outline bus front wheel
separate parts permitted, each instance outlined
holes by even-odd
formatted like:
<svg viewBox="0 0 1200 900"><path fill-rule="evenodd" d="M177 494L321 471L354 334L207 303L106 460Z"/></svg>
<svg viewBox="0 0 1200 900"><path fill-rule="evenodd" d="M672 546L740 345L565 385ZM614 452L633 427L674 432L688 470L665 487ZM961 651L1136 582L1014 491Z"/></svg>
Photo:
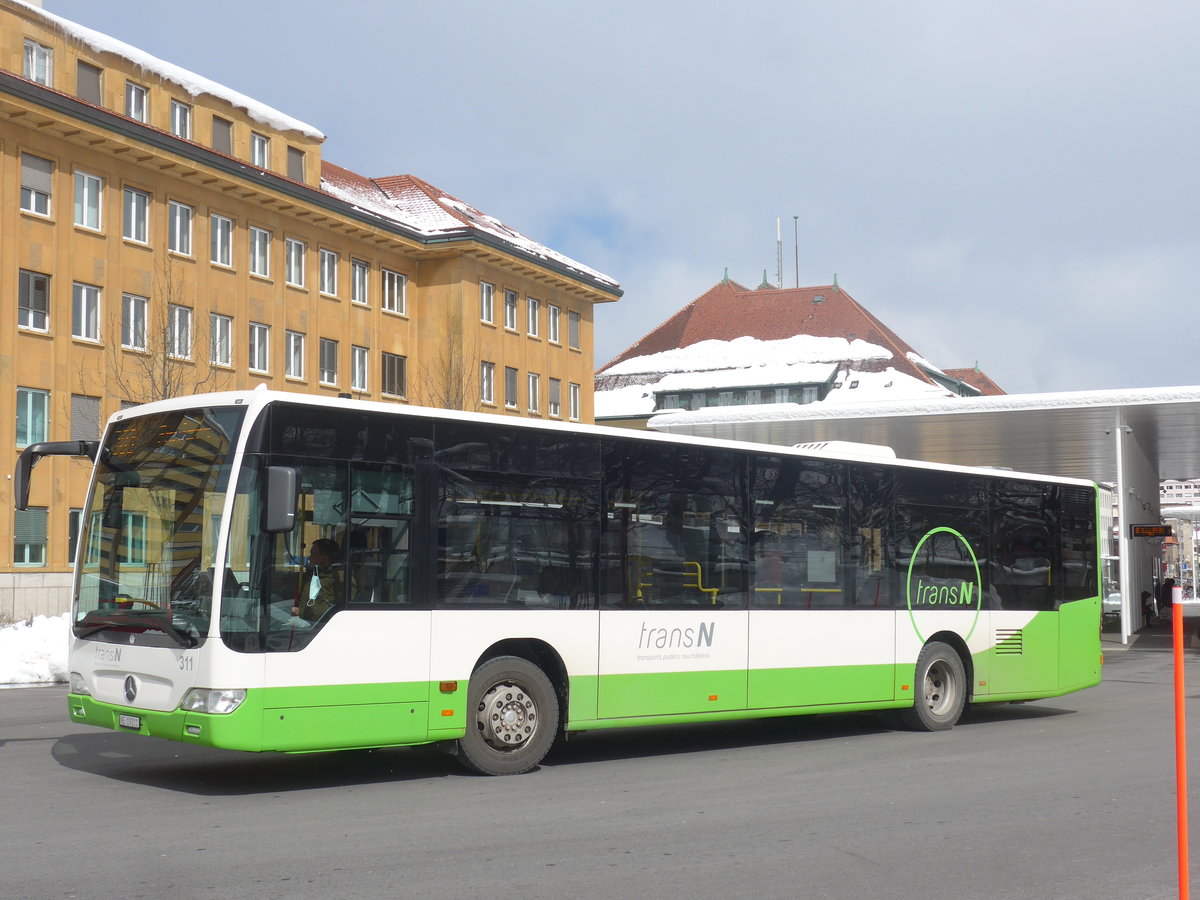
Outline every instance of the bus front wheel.
<svg viewBox="0 0 1200 900"><path fill-rule="evenodd" d="M915 730L934 731L950 729L957 723L965 708L967 689L964 665L957 652L949 645L934 640L923 647L916 664L914 680L915 700L912 708L901 711L901 718L907 726Z"/></svg>
<svg viewBox="0 0 1200 900"><path fill-rule="evenodd" d="M558 729L559 705L553 685L540 668L524 659L512 655L488 660L477 669L470 680L467 701L468 721L465 735L458 743L458 758L467 767L481 774L494 775L522 774L537 766L552 746Z"/></svg>

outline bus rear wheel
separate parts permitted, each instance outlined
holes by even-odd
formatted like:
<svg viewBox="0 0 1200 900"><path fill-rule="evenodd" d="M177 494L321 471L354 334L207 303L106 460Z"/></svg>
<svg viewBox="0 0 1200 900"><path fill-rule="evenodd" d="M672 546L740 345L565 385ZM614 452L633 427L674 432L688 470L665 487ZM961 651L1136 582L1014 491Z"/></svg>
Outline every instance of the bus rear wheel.
<svg viewBox="0 0 1200 900"><path fill-rule="evenodd" d="M527 660L512 656L492 658L481 665L472 676L468 690L468 717L466 733L458 742L457 757L466 767L481 774L494 775L522 774L540 763L554 742L559 724L559 704L553 685L541 669Z"/></svg>
<svg viewBox="0 0 1200 900"><path fill-rule="evenodd" d="M910 729L927 731L949 730L958 722L965 708L967 693L965 670L961 659L956 651L945 643L933 641L923 647L916 664L914 682L916 697L912 708L901 711L901 719Z"/></svg>

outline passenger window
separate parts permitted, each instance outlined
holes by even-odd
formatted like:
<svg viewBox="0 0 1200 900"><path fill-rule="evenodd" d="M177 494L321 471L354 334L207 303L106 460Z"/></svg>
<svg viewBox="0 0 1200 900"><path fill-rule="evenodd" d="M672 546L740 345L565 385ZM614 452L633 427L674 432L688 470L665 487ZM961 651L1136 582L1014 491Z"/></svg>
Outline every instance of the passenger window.
<svg viewBox="0 0 1200 900"><path fill-rule="evenodd" d="M753 586L750 603L757 607L820 609L846 606L844 574L847 504L845 463L786 457L759 457L754 464L752 498L754 522Z"/></svg>
<svg viewBox="0 0 1200 900"><path fill-rule="evenodd" d="M1020 610L1046 610L1055 608L1057 579L1053 578L1053 558L1058 524L1052 496L1049 486L1017 482L1001 482L994 487L991 520L991 583L1000 608Z"/></svg>
<svg viewBox="0 0 1200 900"><path fill-rule="evenodd" d="M653 607L662 609L745 608L747 591L747 531L741 499L744 495L746 462L739 453L714 448L605 441L606 494L604 500L604 605L611 607Z"/></svg>

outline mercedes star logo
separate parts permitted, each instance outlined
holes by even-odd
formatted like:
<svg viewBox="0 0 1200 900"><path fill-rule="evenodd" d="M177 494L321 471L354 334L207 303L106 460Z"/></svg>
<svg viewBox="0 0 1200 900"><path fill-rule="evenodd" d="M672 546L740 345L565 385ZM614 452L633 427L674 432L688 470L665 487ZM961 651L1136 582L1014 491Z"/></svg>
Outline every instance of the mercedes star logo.
<svg viewBox="0 0 1200 900"><path fill-rule="evenodd" d="M128 675L124 681L124 695L128 703L132 703L135 699L137 695L138 686L134 676Z"/></svg>

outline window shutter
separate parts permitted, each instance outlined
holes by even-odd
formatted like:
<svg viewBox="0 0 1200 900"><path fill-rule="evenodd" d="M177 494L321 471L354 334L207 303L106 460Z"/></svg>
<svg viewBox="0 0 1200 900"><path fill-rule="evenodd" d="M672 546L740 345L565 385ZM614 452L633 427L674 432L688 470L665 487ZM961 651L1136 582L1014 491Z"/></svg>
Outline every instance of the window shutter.
<svg viewBox="0 0 1200 900"><path fill-rule="evenodd" d="M22 270L19 276L19 307L34 311L48 313L48 286L49 276L43 274Z"/></svg>
<svg viewBox="0 0 1200 900"><path fill-rule="evenodd" d="M46 194L51 194L53 165L51 161L23 153L21 157L21 187L33 190Z"/></svg>
<svg viewBox="0 0 1200 900"><path fill-rule="evenodd" d="M101 69L79 60L77 68L77 95L80 99L97 106L102 106L101 83Z"/></svg>
<svg viewBox="0 0 1200 900"><path fill-rule="evenodd" d="M100 398L89 396L72 394L71 401L70 440L97 440L100 433Z"/></svg>
<svg viewBox="0 0 1200 900"><path fill-rule="evenodd" d="M214 116L212 122L212 145L214 150L230 155L232 154L232 123L227 120Z"/></svg>
<svg viewBox="0 0 1200 900"><path fill-rule="evenodd" d="M16 510L14 539L18 543L45 543L47 535L47 508L31 508L27 510Z"/></svg>

